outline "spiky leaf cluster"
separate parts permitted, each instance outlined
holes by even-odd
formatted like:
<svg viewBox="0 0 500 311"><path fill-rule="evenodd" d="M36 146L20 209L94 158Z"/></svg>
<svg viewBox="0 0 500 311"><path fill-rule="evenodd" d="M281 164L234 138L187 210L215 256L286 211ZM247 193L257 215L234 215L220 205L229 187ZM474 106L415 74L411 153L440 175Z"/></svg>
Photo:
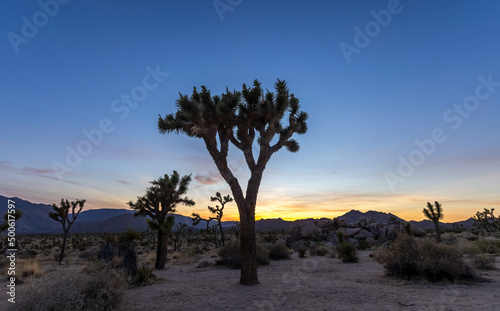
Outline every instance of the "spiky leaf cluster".
<svg viewBox="0 0 500 311"><path fill-rule="evenodd" d="M278 80L275 85L275 93L262 89L259 81L255 80L252 87L247 87L244 83L241 91L229 91L226 87L226 92L220 95L212 96L210 92L204 85L199 93L195 86L191 96L181 94L176 102L177 110L176 114L167 114L163 119L160 115L158 123L159 132L163 134L173 132L185 134L192 137L202 138L205 142L209 151L213 157L227 158L229 141L244 153L247 164L251 171L260 161L266 162L269 155L284 147L289 151L294 152L299 150L299 143L291 138L294 133L303 134L307 131L307 113L300 110L299 100L289 92L285 81ZM252 148L254 142L258 142L261 148L258 160L254 158ZM286 125L281 121L285 119Z"/></svg>
<svg viewBox="0 0 500 311"><path fill-rule="evenodd" d="M423 208L423 212L428 219L434 222L440 221L438 220L443 218L442 209L441 205L439 202L435 201L433 206L430 202L427 202L427 208Z"/></svg>
<svg viewBox="0 0 500 311"><path fill-rule="evenodd" d="M162 232L169 233L174 223L172 219L168 218L167 214L176 211L176 207L180 204L190 206L196 205L194 201L185 196L191 179L191 175L186 175L181 178L177 171L174 170L171 176L167 174L151 182L152 185L146 190L146 194L142 197L138 197L135 203L131 201L127 204L136 211L135 216L147 216L151 217L147 221L150 228L156 230L162 230Z"/></svg>
<svg viewBox="0 0 500 311"><path fill-rule="evenodd" d="M60 206L58 206L55 204L52 205L54 211L49 213L50 218L61 223L64 231L69 230L69 228L76 220L84 205L87 200L78 200L70 202L66 199L61 199ZM71 208L71 219L69 212Z"/></svg>

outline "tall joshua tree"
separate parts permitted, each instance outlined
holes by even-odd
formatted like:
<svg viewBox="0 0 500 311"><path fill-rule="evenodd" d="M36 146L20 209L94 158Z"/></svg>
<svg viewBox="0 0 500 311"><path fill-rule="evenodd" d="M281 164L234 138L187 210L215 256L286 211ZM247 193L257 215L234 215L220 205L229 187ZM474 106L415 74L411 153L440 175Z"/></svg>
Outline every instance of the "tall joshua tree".
<svg viewBox="0 0 500 311"><path fill-rule="evenodd" d="M135 216L148 216L151 218L147 220L150 228L158 231L158 243L155 266L156 269L164 269L166 260L168 242L170 233L174 222L174 217L171 213L176 212L177 205L181 204L189 206L195 205L194 201L184 196L188 189L188 186L191 180L191 175L186 175L181 178L175 169L171 176L167 174L154 181L151 182L152 186L146 190L146 194L142 197L138 197L137 202L128 202L129 206L136 211Z"/></svg>
<svg viewBox="0 0 500 311"><path fill-rule="evenodd" d="M58 261L60 264L63 260L65 255L65 250L70 229L73 224L76 220L84 205L87 200L78 200L70 202L67 200L62 199L59 207L55 204L53 204L53 210L55 211L49 213L49 217L56 221L61 223L63 228L63 243L61 248L61 252L59 256ZM69 213L71 207L71 217Z"/></svg>
<svg viewBox="0 0 500 311"><path fill-rule="evenodd" d="M437 243L441 242L441 233L439 224L439 220L443 218L442 209L441 205L439 202L435 201L434 206L429 202L427 202L427 207L423 209L423 212L427 218L433 222L435 226L436 236L436 241Z"/></svg>
<svg viewBox="0 0 500 311"><path fill-rule="evenodd" d="M201 93L194 88L191 96L181 94L176 102L177 110L175 114L167 114L163 119L160 115L158 123L159 132L163 134L172 132L185 134L190 137L202 138L206 147L221 175L229 185L238 208L241 225L240 236L242 263L240 283L245 285L258 284L256 253L255 224L255 211L258 193L264 170L272 155L284 147L291 152L299 151L299 144L292 138L293 134L304 134L307 130L307 113L300 111L299 101L294 95L290 93L285 82L278 79L275 85L276 94L269 91L264 92L259 82L255 80L252 87L247 87L244 83L241 92L237 91L230 92L226 87L226 92L219 96L212 96L210 92L205 86L201 86ZM243 153L247 165L251 173L245 193L227 162L228 151L230 142ZM258 150L258 154L254 155L254 150ZM287 124L281 123L283 118Z"/></svg>

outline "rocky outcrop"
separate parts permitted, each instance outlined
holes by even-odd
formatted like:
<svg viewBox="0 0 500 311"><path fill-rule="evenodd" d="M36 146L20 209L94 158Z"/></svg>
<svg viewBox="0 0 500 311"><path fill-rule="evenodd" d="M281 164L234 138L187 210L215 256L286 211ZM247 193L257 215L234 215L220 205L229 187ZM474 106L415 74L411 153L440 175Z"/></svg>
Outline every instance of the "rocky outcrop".
<svg viewBox="0 0 500 311"><path fill-rule="evenodd" d="M399 223L391 224L379 222L376 219L368 217L361 217L357 223L347 223L342 219L337 218L331 219L324 218L316 220L312 219L298 220L293 223L290 233L286 239L288 245L294 241L302 239L318 239L325 240L329 243L337 244L337 236L340 232L345 238L357 243L361 241L365 241L370 244L374 244L378 241L393 240L399 232L403 231L402 227ZM425 236L425 231L416 224L411 224L410 228L411 232L414 236L421 237Z"/></svg>

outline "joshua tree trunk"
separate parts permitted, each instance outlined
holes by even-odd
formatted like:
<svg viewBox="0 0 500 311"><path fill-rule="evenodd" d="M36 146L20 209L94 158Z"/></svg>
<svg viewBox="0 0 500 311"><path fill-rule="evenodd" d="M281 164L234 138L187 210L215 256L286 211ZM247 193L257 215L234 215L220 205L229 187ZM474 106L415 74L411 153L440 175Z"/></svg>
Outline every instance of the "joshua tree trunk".
<svg viewBox="0 0 500 311"><path fill-rule="evenodd" d="M68 234L69 230L67 232L65 229L63 237L63 241L61 251L58 262L61 263L62 263L63 260L65 255L65 250L67 243Z"/></svg>
<svg viewBox="0 0 500 311"><path fill-rule="evenodd" d="M160 228L158 231L158 243L155 266L155 269L160 269L158 270L164 269L166 261L168 243L169 235L168 233L164 233Z"/></svg>
<svg viewBox="0 0 500 311"><path fill-rule="evenodd" d="M257 273L256 241L255 236L255 204L250 204L245 202L243 208L239 208L240 214L240 232L241 252L242 262L240 280L240 284L248 285L259 284Z"/></svg>
<svg viewBox="0 0 500 311"><path fill-rule="evenodd" d="M439 221L435 222L434 221L436 236L436 242L439 243L441 242L441 233L439 223Z"/></svg>
<svg viewBox="0 0 500 311"><path fill-rule="evenodd" d="M224 246L225 243L224 238L224 234L222 226L221 220L220 218L218 219L218 223L220 230L221 237L221 241L220 245L223 246Z"/></svg>

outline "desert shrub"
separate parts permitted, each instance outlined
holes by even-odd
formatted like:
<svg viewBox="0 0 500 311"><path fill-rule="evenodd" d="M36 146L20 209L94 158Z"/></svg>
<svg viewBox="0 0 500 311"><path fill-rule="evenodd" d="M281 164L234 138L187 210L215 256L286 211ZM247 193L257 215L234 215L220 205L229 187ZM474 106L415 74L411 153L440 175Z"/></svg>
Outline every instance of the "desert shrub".
<svg viewBox="0 0 500 311"><path fill-rule="evenodd" d="M269 258L273 260L291 259L290 258L290 252L288 248L285 244L281 243L276 243L269 248Z"/></svg>
<svg viewBox="0 0 500 311"><path fill-rule="evenodd" d="M396 277L409 279L413 277L421 277L433 282L437 281L446 280L452 281L459 280L470 280L476 277L470 267L464 262L462 253L454 247L427 240L422 241L410 236L403 235L399 235L390 247L378 250L375 254L375 259L384 266L387 275Z"/></svg>
<svg viewBox="0 0 500 311"><path fill-rule="evenodd" d="M97 256L95 251L90 249L88 249L79 253L78 258L85 259L91 261L97 260Z"/></svg>
<svg viewBox="0 0 500 311"><path fill-rule="evenodd" d="M467 236L466 239L470 241L474 241L478 240L478 236L476 235L469 235L471 236Z"/></svg>
<svg viewBox="0 0 500 311"><path fill-rule="evenodd" d="M221 247L218 253L219 257L217 264L225 265L231 268L236 269L241 268L241 263L240 244L236 242L230 242ZM269 264L269 252L266 247L259 243L258 242L256 247L257 257L257 265L265 265Z"/></svg>
<svg viewBox="0 0 500 311"><path fill-rule="evenodd" d="M479 240L474 243L475 245L478 249L480 253L487 254L500 254L500 240L490 240L483 239Z"/></svg>
<svg viewBox="0 0 500 311"><path fill-rule="evenodd" d="M326 256L329 252L328 248L322 245L319 245L316 244L312 245L309 251L309 254L312 256Z"/></svg>
<svg viewBox="0 0 500 311"><path fill-rule="evenodd" d="M495 268L495 257L494 257L490 255L483 254L479 254L481 255L474 255L471 257L472 259L473 266L478 269L483 270L494 270Z"/></svg>
<svg viewBox="0 0 500 311"><path fill-rule="evenodd" d="M354 263L359 261L359 259L357 256L356 246L348 241L344 241L338 245L337 250L339 258L345 263Z"/></svg>
<svg viewBox="0 0 500 311"><path fill-rule="evenodd" d="M93 310L109 311L116 310L122 297L125 284L123 277L115 271L106 266L96 266L85 270L84 273L76 273L73 271L57 271L50 275L43 278L33 280L31 285L23 289L19 289L16 296L16 303L10 306L11 310L26 310L47 311L58 310L87 311Z"/></svg>
<svg viewBox="0 0 500 311"><path fill-rule="evenodd" d="M451 246L438 243L429 240L425 240L418 244L421 255L419 265L420 274L430 281L436 281L447 280L451 281L473 279L474 277L471 267L464 262L462 253L456 248Z"/></svg>
<svg viewBox="0 0 500 311"><path fill-rule="evenodd" d="M366 240L362 240L360 241L359 242L358 249L363 250L371 249L370 248L371 246L370 245Z"/></svg>
<svg viewBox="0 0 500 311"><path fill-rule="evenodd" d="M304 258L306 253L306 248L302 247L298 249L299 256L300 258Z"/></svg>
<svg viewBox="0 0 500 311"><path fill-rule="evenodd" d="M26 249L18 253L18 258L25 259L32 259L36 257L39 253L40 252L35 249Z"/></svg>

